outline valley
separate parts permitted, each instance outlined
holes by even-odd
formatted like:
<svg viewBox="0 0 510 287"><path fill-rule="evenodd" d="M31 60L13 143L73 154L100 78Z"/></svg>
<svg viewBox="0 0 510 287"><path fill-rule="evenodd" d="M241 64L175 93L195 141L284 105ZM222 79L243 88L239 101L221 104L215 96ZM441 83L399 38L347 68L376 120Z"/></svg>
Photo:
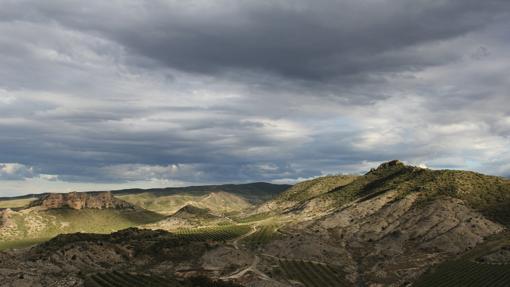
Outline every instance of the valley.
<svg viewBox="0 0 510 287"><path fill-rule="evenodd" d="M0 249L0 281L5 286L216 286L312 286L468 286L508 286L510 282L510 213L510 181L504 178L489 176L467 171L433 170L406 165L399 161L389 161L362 175L338 175L321 177L289 186L257 183L251 184L161 189L40 195L29 199L5 199L1 200Z"/></svg>

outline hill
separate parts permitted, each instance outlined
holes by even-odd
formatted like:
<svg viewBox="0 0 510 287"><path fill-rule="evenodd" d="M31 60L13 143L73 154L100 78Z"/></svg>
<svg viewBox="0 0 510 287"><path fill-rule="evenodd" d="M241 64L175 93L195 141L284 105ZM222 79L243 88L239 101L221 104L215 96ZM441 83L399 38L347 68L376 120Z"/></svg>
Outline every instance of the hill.
<svg viewBox="0 0 510 287"><path fill-rule="evenodd" d="M111 191L116 197L146 209L163 214L170 215L187 205L191 205L202 208L208 209L215 213L223 213L238 212L249 208L268 200L278 195L289 188L289 185L280 185L265 183L252 183L248 184L233 184L183 187L156 189L134 189Z"/></svg>
<svg viewBox="0 0 510 287"><path fill-rule="evenodd" d="M126 228L155 222L162 219L162 215L140 208L112 196L111 192L79 193L72 193L66 194L47 194L29 203L27 207L15 209L7 209L0 211L0 249L19 245L24 242L29 243L46 240L59 234L81 232L108 233Z"/></svg>
<svg viewBox="0 0 510 287"><path fill-rule="evenodd" d="M414 280L432 265L466 252L503 231L508 224L508 209L503 208L510 206L510 181L500 177L488 176L468 171L432 170L406 165L399 161L392 161L383 164L350 182L290 206L285 204L278 208L278 201L272 201L274 211L279 211L279 216L291 222L284 232L294 235L275 240L267 246L265 251L278 257L314 260L334 264L331 260L343 262L344 270L351 270L352 282L370 285L400 285Z"/></svg>
<svg viewBox="0 0 510 287"><path fill-rule="evenodd" d="M177 210L174 214L167 216L163 219L154 223L141 226L144 228L154 229L171 230L175 230L185 228L193 228L207 226L214 226L220 224L231 224L232 220L222 216L213 214L209 209L205 208L201 208L191 205L187 205Z"/></svg>
<svg viewBox="0 0 510 287"><path fill-rule="evenodd" d="M348 184L334 189L320 196L318 200L329 202L330 206L339 207L356 200L363 201L391 191L395 193L396 198L403 198L414 193L418 197L416 202L424 204L439 199L448 197L460 199L470 207L481 212L485 215L498 222L506 225L510 224L510 180L500 177L490 176L468 171L450 170L432 170L406 165L399 161L392 161L383 164Z"/></svg>

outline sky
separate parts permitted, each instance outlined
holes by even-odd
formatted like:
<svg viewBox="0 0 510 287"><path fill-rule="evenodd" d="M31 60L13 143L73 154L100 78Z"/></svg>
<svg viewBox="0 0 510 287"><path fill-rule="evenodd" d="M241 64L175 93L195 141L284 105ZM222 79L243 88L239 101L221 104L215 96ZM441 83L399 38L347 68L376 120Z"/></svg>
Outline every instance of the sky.
<svg viewBox="0 0 510 287"><path fill-rule="evenodd" d="M432 168L467 169L500 176L510 175L510 0L313 0L186 0L114 0L110 1L0 0L0 196L80 190L103 190L133 187L155 187L263 181L277 183L290 183L327 174L362 173L384 161L395 159Z"/></svg>

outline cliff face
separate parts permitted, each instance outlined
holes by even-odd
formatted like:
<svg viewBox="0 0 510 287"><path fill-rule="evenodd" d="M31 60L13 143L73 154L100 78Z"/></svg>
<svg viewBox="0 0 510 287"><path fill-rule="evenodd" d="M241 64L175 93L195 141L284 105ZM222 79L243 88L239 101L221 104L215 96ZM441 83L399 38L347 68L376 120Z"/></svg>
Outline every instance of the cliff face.
<svg viewBox="0 0 510 287"><path fill-rule="evenodd" d="M14 224L14 223L12 220L12 215L13 211L10 209L6 209L4 210L0 210L0 229L3 227L11 228Z"/></svg>
<svg viewBox="0 0 510 287"><path fill-rule="evenodd" d="M70 193L51 193L46 195L40 199L35 201L30 204L30 207L39 206L48 209L62 208L83 209L87 208L92 209L119 208L133 208L132 204L116 198L109 192L85 193L72 192Z"/></svg>

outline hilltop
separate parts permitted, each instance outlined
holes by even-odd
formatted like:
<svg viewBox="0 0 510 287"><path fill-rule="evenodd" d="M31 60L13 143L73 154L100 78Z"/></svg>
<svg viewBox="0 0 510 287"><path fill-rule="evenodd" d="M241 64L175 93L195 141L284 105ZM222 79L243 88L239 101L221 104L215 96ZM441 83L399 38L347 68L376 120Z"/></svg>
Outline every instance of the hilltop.
<svg viewBox="0 0 510 287"><path fill-rule="evenodd" d="M51 193L42 195L41 197L31 202L27 207L41 207L47 209L67 208L76 209L87 209L124 208L134 208L134 205L114 197L111 192L107 191L108 192L84 192L80 193L76 192L64 193Z"/></svg>
<svg viewBox="0 0 510 287"><path fill-rule="evenodd" d="M111 192L98 192L82 193L72 192L70 193L54 193L41 195L23 206L12 209L8 208L0 211L0 250L4 247L27 245L46 240L54 236L65 233L85 232L108 233L126 228L155 222L164 218L164 216L135 206L127 202L114 197Z"/></svg>
<svg viewBox="0 0 510 287"><path fill-rule="evenodd" d="M320 177L312 180L299 183L261 207L280 212L287 212L296 209L308 209L311 213L315 212L319 214L325 211L338 209L348 204L357 203L391 192L398 200L412 194L417 195L417 203L425 204L434 200L449 197L461 200L470 207L481 212L492 219L502 224L510 224L510 212L506 212L510 206L510 180L501 177L491 176L469 171L455 170L435 170L406 165L402 161L394 160L382 164L361 176L354 176L344 175Z"/></svg>

